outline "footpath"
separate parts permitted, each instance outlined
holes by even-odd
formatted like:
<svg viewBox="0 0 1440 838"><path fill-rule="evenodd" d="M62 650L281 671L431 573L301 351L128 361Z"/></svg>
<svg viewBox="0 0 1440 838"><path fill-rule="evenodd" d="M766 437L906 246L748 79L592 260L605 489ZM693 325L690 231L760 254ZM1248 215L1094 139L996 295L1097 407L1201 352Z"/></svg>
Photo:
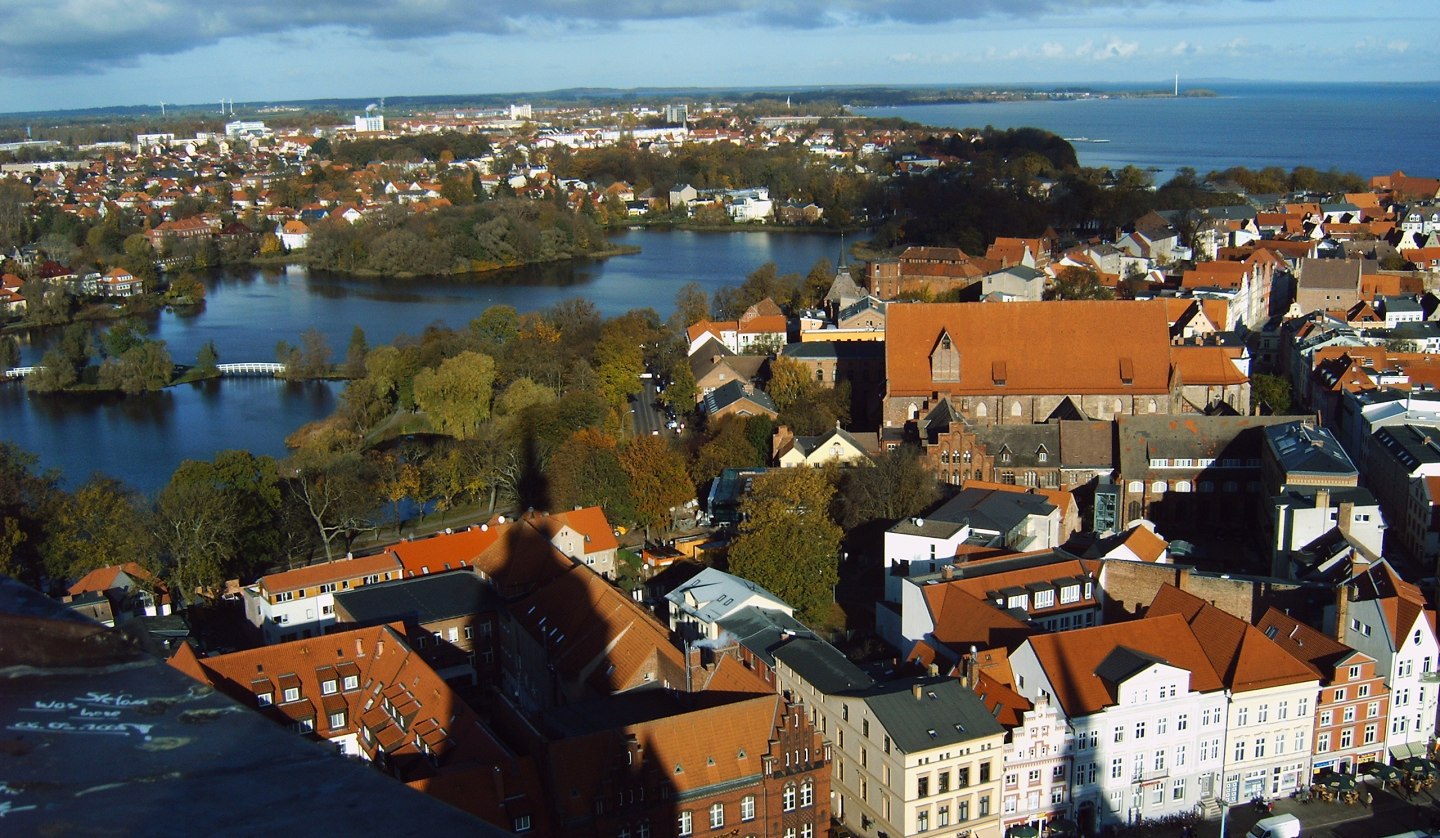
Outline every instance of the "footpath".
<svg viewBox="0 0 1440 838"><path fill-rule="evenodd" d="M1433 790L1419 792L1407 799L1405 794L1379 789L1378 785L1371 781L1361 785L1374 797L1370 806L1314 800L1303 802L1288 797L1275 800L1272 813L1260 813L1253 805L1243 804L1231 807L1225 819L1225 835L1221 836L1221 823L1218 819L1202 822L1189 834L1195 838L1243 838L1251 827L1263 817L1282 814L1294 814L1301 822L1301 838L1382 838L1415 830L1432 830L1440 837L1440 799ZM1115 838L1187 838L1181 827L1149 828L1143 827L1118 830Z"/></svg>

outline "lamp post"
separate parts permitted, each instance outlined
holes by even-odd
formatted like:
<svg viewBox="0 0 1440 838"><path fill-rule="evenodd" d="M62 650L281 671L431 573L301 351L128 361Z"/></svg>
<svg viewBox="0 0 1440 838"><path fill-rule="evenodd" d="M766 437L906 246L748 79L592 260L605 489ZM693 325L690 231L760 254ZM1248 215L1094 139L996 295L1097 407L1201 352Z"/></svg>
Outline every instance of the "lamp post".
<svg viewBox="0 0 1440 838"><path fill-rule="evenodd" d="M1225 838L1226 834L1226 822L1228 814L1229 805L1223 799L1219 801L1221 808L1220 838Z"/></svg>

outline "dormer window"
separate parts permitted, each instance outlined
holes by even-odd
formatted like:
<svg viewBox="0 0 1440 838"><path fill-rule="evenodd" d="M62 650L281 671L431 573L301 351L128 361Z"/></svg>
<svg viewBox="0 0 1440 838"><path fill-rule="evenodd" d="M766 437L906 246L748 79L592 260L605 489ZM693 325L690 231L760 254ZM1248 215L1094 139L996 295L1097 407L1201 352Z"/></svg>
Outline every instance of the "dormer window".
<svg viewBox="0 0 1440 838"><path fill-rule="evenodd" d="M960 353L947 332L942 331L930 355L932 380L939 382L958 382L960 378Z"/></svg>

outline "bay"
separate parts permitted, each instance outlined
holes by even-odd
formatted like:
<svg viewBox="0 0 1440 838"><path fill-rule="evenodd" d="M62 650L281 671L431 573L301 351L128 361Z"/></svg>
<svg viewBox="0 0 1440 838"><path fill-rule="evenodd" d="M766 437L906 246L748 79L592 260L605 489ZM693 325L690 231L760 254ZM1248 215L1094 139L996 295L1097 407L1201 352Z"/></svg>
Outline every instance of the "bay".
<svg viewBox="0 0 1440 838"><path fill-rule="evenodd" d="M1181 87L1214 90L1216 97L1147 97L952 104L856 109L857 113L879 117L898 117L924 124L952 128L1040 128L1070 138L1108 141L1073 143L1082 166L1117 168L1129 165L1156 170L1156 184L1165 183L1180 167L1194 167L1201 174L1240 165L1249 168L1309 166L1323 171L1333 167L1367 178L1401 169L1414 176L1440 177L1440 147L1430 138L1431 128L1440 124L1440 86L1433 84L1296 84L1181 80Z"/></svg>
<svg viewBox="0 0 1440 838"><path fill-rule="evenodd" d="M362 327L371 346L390 342L402 334L417 335L434 322L460 329L490 306L505 303L523 312L543 309L573 296L590 300L604 317L651 306L663 317L670 315L677 290L693 280L710 292L742 282L747 274L770 261L783 273L805 273L821 258L838 259L840 238L826 233L790 232L716 233L638 229L613 233L614 244L640 247L639 253L524 268L484 277L356 278L310 271L302 266L263 270L250 268L218 271L206 278L207 304L199 313L160 312L146 322L152 337L163 340L177 363L192 363L200 346L213 339L223 362L273 361L278 341L298 344L306 329L320 329L337 359L343 356L354 326ZM96 470L117 477L143 492L157 491L183 459L209 459L219 451L236 448L279 457L285 453L282 439L301 425L332 413L343 384L314 382L291 384L270 379L229 378L143 396L31 395L18 383L0 384L0 438L36 454L42 467L60 469L66 486L75 486ZM22 347L22 360L32 364L59 338L57 329L33 333Z"/></svg>

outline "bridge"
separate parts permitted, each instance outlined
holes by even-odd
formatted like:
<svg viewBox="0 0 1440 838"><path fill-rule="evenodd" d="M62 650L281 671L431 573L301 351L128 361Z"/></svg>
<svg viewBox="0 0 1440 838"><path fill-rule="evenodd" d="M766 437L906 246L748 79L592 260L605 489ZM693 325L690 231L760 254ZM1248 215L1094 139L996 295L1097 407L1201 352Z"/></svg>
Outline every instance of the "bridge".
<svg viewBox="0 0 1440 838"><path fill-rule="evenodd" d="M221 376L283 376L287 369L286 364L258 362L247 362L245 363L222 363L216 365L216 369Z"/></svg>
<svg viewBox="0 0 1440 838"><path fill-rule="evenodd" d="M43 368L39 366L28 366L26 367L16 367L4 371L4 377L7 379L18 379L26 377Z"/></svg>

